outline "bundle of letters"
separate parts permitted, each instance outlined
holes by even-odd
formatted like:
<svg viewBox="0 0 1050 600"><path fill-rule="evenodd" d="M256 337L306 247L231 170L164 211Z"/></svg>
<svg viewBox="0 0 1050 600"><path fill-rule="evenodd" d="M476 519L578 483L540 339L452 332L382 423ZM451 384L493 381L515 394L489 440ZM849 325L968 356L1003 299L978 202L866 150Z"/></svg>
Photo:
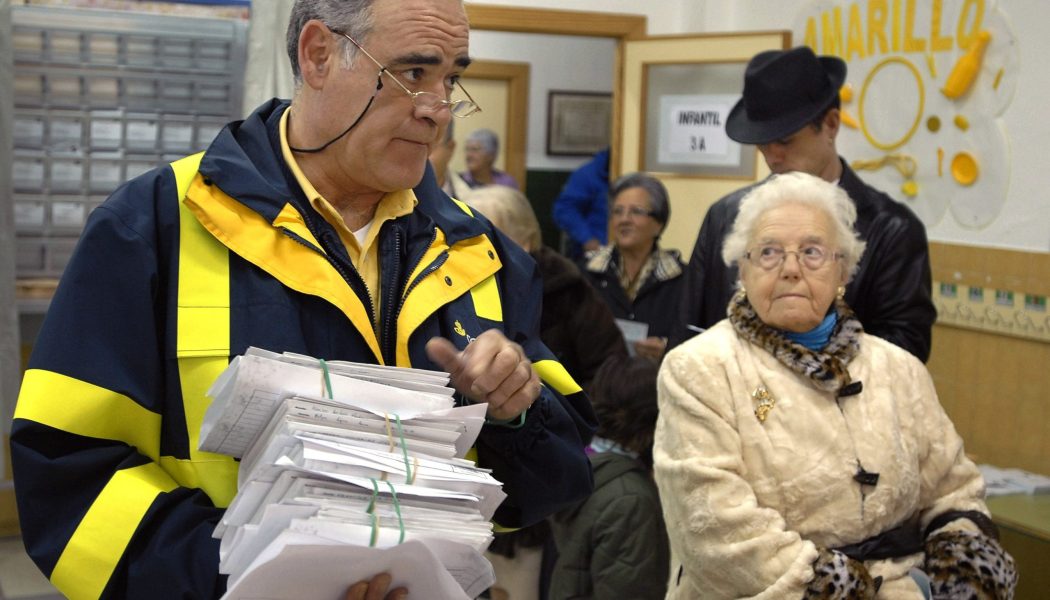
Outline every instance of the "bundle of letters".
<svg viewBox="0 0 1050 600"><path fill-rule="evenodd" d="M391 573L394 586L405 586L413 596L440 599L474 598L495 582L492 568L482 554L492 539L491 517L505 496L498 480L466 457L484 423L486 404L455 407L448 373L323 360L250 348L243 356L235 357L208 392L213 400L201 427L200 449L240 458L238 490L213 535L220 539L220 572L229 575L226 599L342 598L348 586L382 572Z"/></svg>

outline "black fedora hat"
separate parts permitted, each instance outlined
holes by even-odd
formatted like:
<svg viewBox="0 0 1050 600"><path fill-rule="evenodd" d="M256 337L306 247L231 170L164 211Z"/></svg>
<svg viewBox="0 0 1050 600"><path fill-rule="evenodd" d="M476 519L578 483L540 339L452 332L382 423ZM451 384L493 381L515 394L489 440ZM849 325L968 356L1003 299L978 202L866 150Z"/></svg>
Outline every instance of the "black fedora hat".
<svg viewBox="0 0 1050 600"><path fill-rule="evenodd" d="M808 46L801 46L784 51L776 50L759 53L750 60L745 71L743 96L730 111L726 124L726 132L731 139L744 144L763 144L787 137L815 119L832 104L837 96L846 76L846 63L839 58L830 56L816 56Z"/></svg>

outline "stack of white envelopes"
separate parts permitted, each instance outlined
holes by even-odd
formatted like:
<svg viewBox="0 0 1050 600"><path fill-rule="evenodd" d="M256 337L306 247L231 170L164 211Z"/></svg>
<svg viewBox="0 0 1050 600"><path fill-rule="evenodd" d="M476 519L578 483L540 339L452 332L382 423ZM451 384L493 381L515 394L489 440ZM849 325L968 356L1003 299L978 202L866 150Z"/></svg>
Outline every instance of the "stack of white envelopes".
<svg viewBox="0 0 1050 600"><path fill-rule="evenodd" d="M243 356L236 357L208 391L213 401L204 418L199 449L241 458L238 491L213 535L220 539L220 572L229 574L227 598L341 598L350 584L384 571L392 575L394 585L406 586L412 596L440 599L474 598L494 583L492 568L482 555L492 539L491 517L505 496L498 481L466 457L484 422L487 405L455 406L448 373L333 361L250 348Z"/></svg>

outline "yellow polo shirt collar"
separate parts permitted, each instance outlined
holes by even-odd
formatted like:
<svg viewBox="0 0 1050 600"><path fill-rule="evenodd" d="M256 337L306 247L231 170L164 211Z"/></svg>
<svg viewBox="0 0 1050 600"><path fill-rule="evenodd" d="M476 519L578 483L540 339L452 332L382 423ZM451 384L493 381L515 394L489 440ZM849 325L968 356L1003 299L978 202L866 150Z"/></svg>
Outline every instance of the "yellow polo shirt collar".
<svg viewBox="0 0 1050 600"><path fill-rule="evenodd" d="M411 213L418 202L414 192L410 189L387 193L380 201L372 221L364 227L369 228L363 244L359 242L336 209L321 195L303 173L297 162L288 142L287 130L290 108L281 117L279 128L282 154L285 160L313 209L325 219L337 232L346 249L355 268L362 278L371 296L375 317L378 321L379 315L380 280L378 246L375 242L379 232L386 221Z"/></svg>

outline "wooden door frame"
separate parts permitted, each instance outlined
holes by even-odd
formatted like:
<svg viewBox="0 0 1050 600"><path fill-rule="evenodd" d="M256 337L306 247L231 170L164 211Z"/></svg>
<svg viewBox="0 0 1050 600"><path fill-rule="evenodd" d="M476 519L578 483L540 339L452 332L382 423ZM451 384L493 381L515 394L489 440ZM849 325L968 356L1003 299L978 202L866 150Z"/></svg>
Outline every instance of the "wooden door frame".
<svg viewBox="0 0 1050 600"><path fill-rule="evenodd" d="M613 120L611 130L611 150L610 165L618 165L621 134L621 104L624 44L628 40L647 37L647 17L643 15L547 9L523 8L467 3L465 7L472 29L502 31L521 33L556 34L591 37L613 38L616 43L616 58L613 79ZM472 65L470 75L474 76ZM524 176L520 181L524 184Z"/></svg>
<svg viewBox="0 0 1050 600"><path fill-rule="evenodd" d="M505 134L501 144L504 156L504 169L512 175L524 191L526 178L527 133L530 65L525 63L484 60L474 60L464 78L503 81L507 86L508 101L504 128Z"/></svg>

